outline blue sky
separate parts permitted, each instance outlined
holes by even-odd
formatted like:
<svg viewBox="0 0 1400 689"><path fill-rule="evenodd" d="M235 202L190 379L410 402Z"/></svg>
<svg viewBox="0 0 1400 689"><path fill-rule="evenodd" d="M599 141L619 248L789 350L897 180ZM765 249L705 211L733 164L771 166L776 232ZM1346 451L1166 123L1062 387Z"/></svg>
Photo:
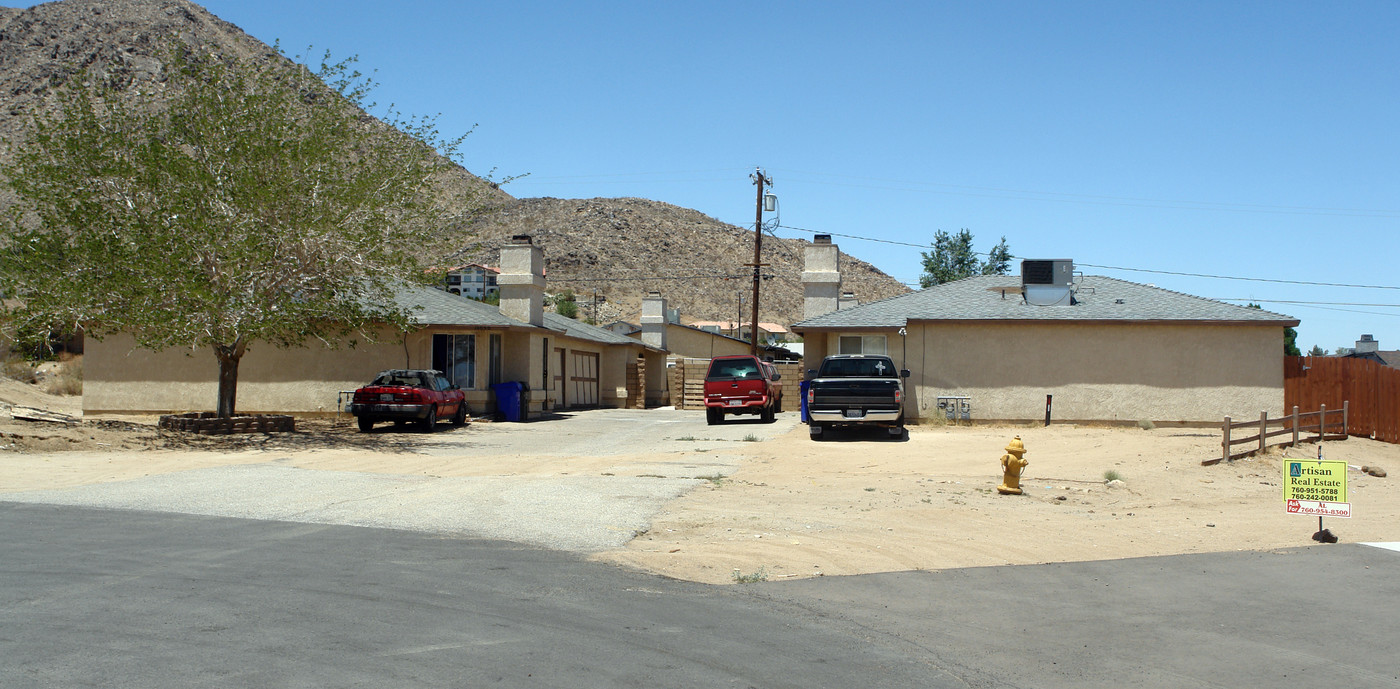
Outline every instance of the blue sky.
<svg viewBox="0 0 1400 689"><path fill-rule="evenodd" d="M473 172L525 176L505 188L516 197L643 197L689 207L734 224L752 226L754 193L748 174L760 165L776 180L783 236L810 238L811 230L913 244L929 244L936 230L970 229L983 252L1004 235L1016 257L1074 259L1082 272L1119 277L1210 298L1259 300L1267 308L1301 319L1299 346L1348 347L1363 333L1374 334L1385 349L1400 349L1400 278L1395 273L1400 215L1400 2L988 2L980 3L370 2L355 0L210 0L205 7L264 42L358 57L381 84L376 99L412 114L440 114L445 133L477 126L462 160ZM920 248L837 236L842 249L911 284L920 274ZM1290 284L1265 280L1367 285L1375 288ZM1251 281L1191 277L1174 273L1256 278Z"/></svg>

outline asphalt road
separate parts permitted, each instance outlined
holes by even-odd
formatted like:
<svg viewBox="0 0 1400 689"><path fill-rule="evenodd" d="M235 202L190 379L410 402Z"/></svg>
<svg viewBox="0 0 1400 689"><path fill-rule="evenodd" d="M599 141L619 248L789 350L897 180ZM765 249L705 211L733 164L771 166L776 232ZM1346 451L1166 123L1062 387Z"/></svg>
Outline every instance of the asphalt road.
<svg viewBox="0 0 1400 689"><path fill-rule="evenodd" d="M735 448L747 442L765 440L792 429L798 422L797 413L783 413L770 425L743 416L730 423L708 427L700 411L657 410L595 410L563 413L553 420L527 423L481 423L429 435L411 431L415 452L479 464L496 475L449 477L300 469L286 465L274 453L263 463L199 469L61 489L0 493L0 500L400 529L500 539L581 553L620 547L650 526L651 519L666 503L703 483L706 477L729 476L740 464ZM515 475L503 456L618 457L617 462L588 475ZM397 432L387 425L375 433L391 437Z"/></svg>
<svg viewBox="0 0 1400 689"><path fill-rule="evenodd" d="M1400 553L1357 545L1318 546L1277 553L1237 553L1071 564L890 574L718 587L674 581L584 561L580 556L504 543L394 530L0 502L0 687L38 687L764 687L1399 687Z"/></svg>

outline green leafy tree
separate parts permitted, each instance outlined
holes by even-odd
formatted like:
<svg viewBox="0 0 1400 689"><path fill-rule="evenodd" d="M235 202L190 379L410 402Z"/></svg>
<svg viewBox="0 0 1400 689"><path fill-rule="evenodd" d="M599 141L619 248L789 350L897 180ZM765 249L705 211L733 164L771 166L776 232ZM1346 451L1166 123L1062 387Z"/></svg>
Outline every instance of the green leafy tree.
<svg viewBox="0 0 1400 689"><path fill-rule="evenodd" d="M1285 355L1290 356L1301 356L1301 351L1297 345L1297 330L1291 327L1285 327Z"/></svg>
<svg viewBox="0 0 1400 689"><path fill-rule="evenodd" d="M1327 356L1327 352L1322 348L1318 345L1314 345L1309 351L1307 355L1310 356Z"/></svg>
<svg viewBox="0 0 1400 689"><path fill-rule="evenodd" d="M988 255L988 260L982 264L982 275L1007 275L1010 271L1012 257L1005 236L1002 236L998 244L992 248Z"/></svg>
<svg viewBox="0 0 1400 689"><path fill-rule="evenodd" d="M987 261L979 261L973 247L973 235L968 229L962 229L955 236L941 230L936 231L932 252L922 252L924 271L920 279L921 289L979 274L988 275L992 274L1003 275L1009 272L1012 258L1005 237L989 252Z"/></svg>
<svg viewBox="0 0 1400 689"><path fill-rule="evenodd" d="M578 315L578 307L576 302L576 298L572 290L566 290L556 297L554 303L557 315L572 319L577 319Z"/></svg>
<svg viewBox="0 0 1400 689"><path fill-rule="evenodd" d="M261 64L235 62L180 46L167 59L169 103L133 85L129 94L87 84L80 72L58 90L59 106L52 114L35 116L22 144L8 141L15 155L0 173L21 200L5 218L8 230L0 240L0 291L16 299L4 315L20 333L81 326L91 338L129 332L143 348L209 348L219 363L218 414L234 414L239 361L255 342L290 348L318 339L331 346L355 334L370 335L383 323L406 329L409 317L391 298L404 283L424 281L436 238L470 202L465 197L446 198L434 181L449 168L464 137L443 141L430 118L371 118L360 107L373 84L353 69L354 59L333 63L324 57L318 73L284 58Z"/></svg>

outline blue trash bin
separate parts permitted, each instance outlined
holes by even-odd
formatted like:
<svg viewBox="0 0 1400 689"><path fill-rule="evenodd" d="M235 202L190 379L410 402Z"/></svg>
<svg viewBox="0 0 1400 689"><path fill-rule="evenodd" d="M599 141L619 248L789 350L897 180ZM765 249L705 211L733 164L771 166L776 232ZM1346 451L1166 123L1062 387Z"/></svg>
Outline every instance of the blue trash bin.
<svg viewBox="0 0 1400 689"><path fill-rule="evenodd" d="M523 408L523 383L515 381L491 385L496 397L498 410L503 416L505 421L512 422L522 421L524 417Z"/></svg>
<svg viewBox="0 0 1400 689"><path fill-rule="evenodd" d="M808 397L807 393L811 380L802 380L799 385L800 391L800 407L801 419L803 423L810 423L810 419L808 413Z"/></svg>

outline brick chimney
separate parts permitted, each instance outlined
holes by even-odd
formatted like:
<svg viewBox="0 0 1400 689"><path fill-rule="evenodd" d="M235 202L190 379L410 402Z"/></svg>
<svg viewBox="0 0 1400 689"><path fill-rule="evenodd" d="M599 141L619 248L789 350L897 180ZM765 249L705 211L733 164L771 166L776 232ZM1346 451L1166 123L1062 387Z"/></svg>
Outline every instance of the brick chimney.
<svg viewBox="0 0 1400 689"><path fill-rule="evenodd" d="M543 249L533 244L531 235L514 235L506 246L502 247L500 255L500 274L497 279L500 295L499 308L501 315L537 326L543 326L543 298L545 286Z"/></svg>
<svg viewBox="0 0 1400 689"><path fill-rule="evenodd" d="M642 302L640 324L642 329L641 336L641 341L646 344L664 350L668 349L667 344L667 311L665 298L658 291L650 291Z"/></svg>
<svg viewBox="0 0 1400 689"><path fill-rule="evenodd" d="M804 268L802 274L802 279L804 294L804 320L814 318L838 310L840 293L839 249L831 240L831 235L819 234L814 236L812 243L804 248Z"/></svg>
<svg viewBox="0 0 1400 689"><path fill-rule="evenodd" d="M1368 353L1375 353L1379 351L1379 342L1370 334L1363 334L1360 339L1356 341L1354 352L1357 354Z"/></svg>

